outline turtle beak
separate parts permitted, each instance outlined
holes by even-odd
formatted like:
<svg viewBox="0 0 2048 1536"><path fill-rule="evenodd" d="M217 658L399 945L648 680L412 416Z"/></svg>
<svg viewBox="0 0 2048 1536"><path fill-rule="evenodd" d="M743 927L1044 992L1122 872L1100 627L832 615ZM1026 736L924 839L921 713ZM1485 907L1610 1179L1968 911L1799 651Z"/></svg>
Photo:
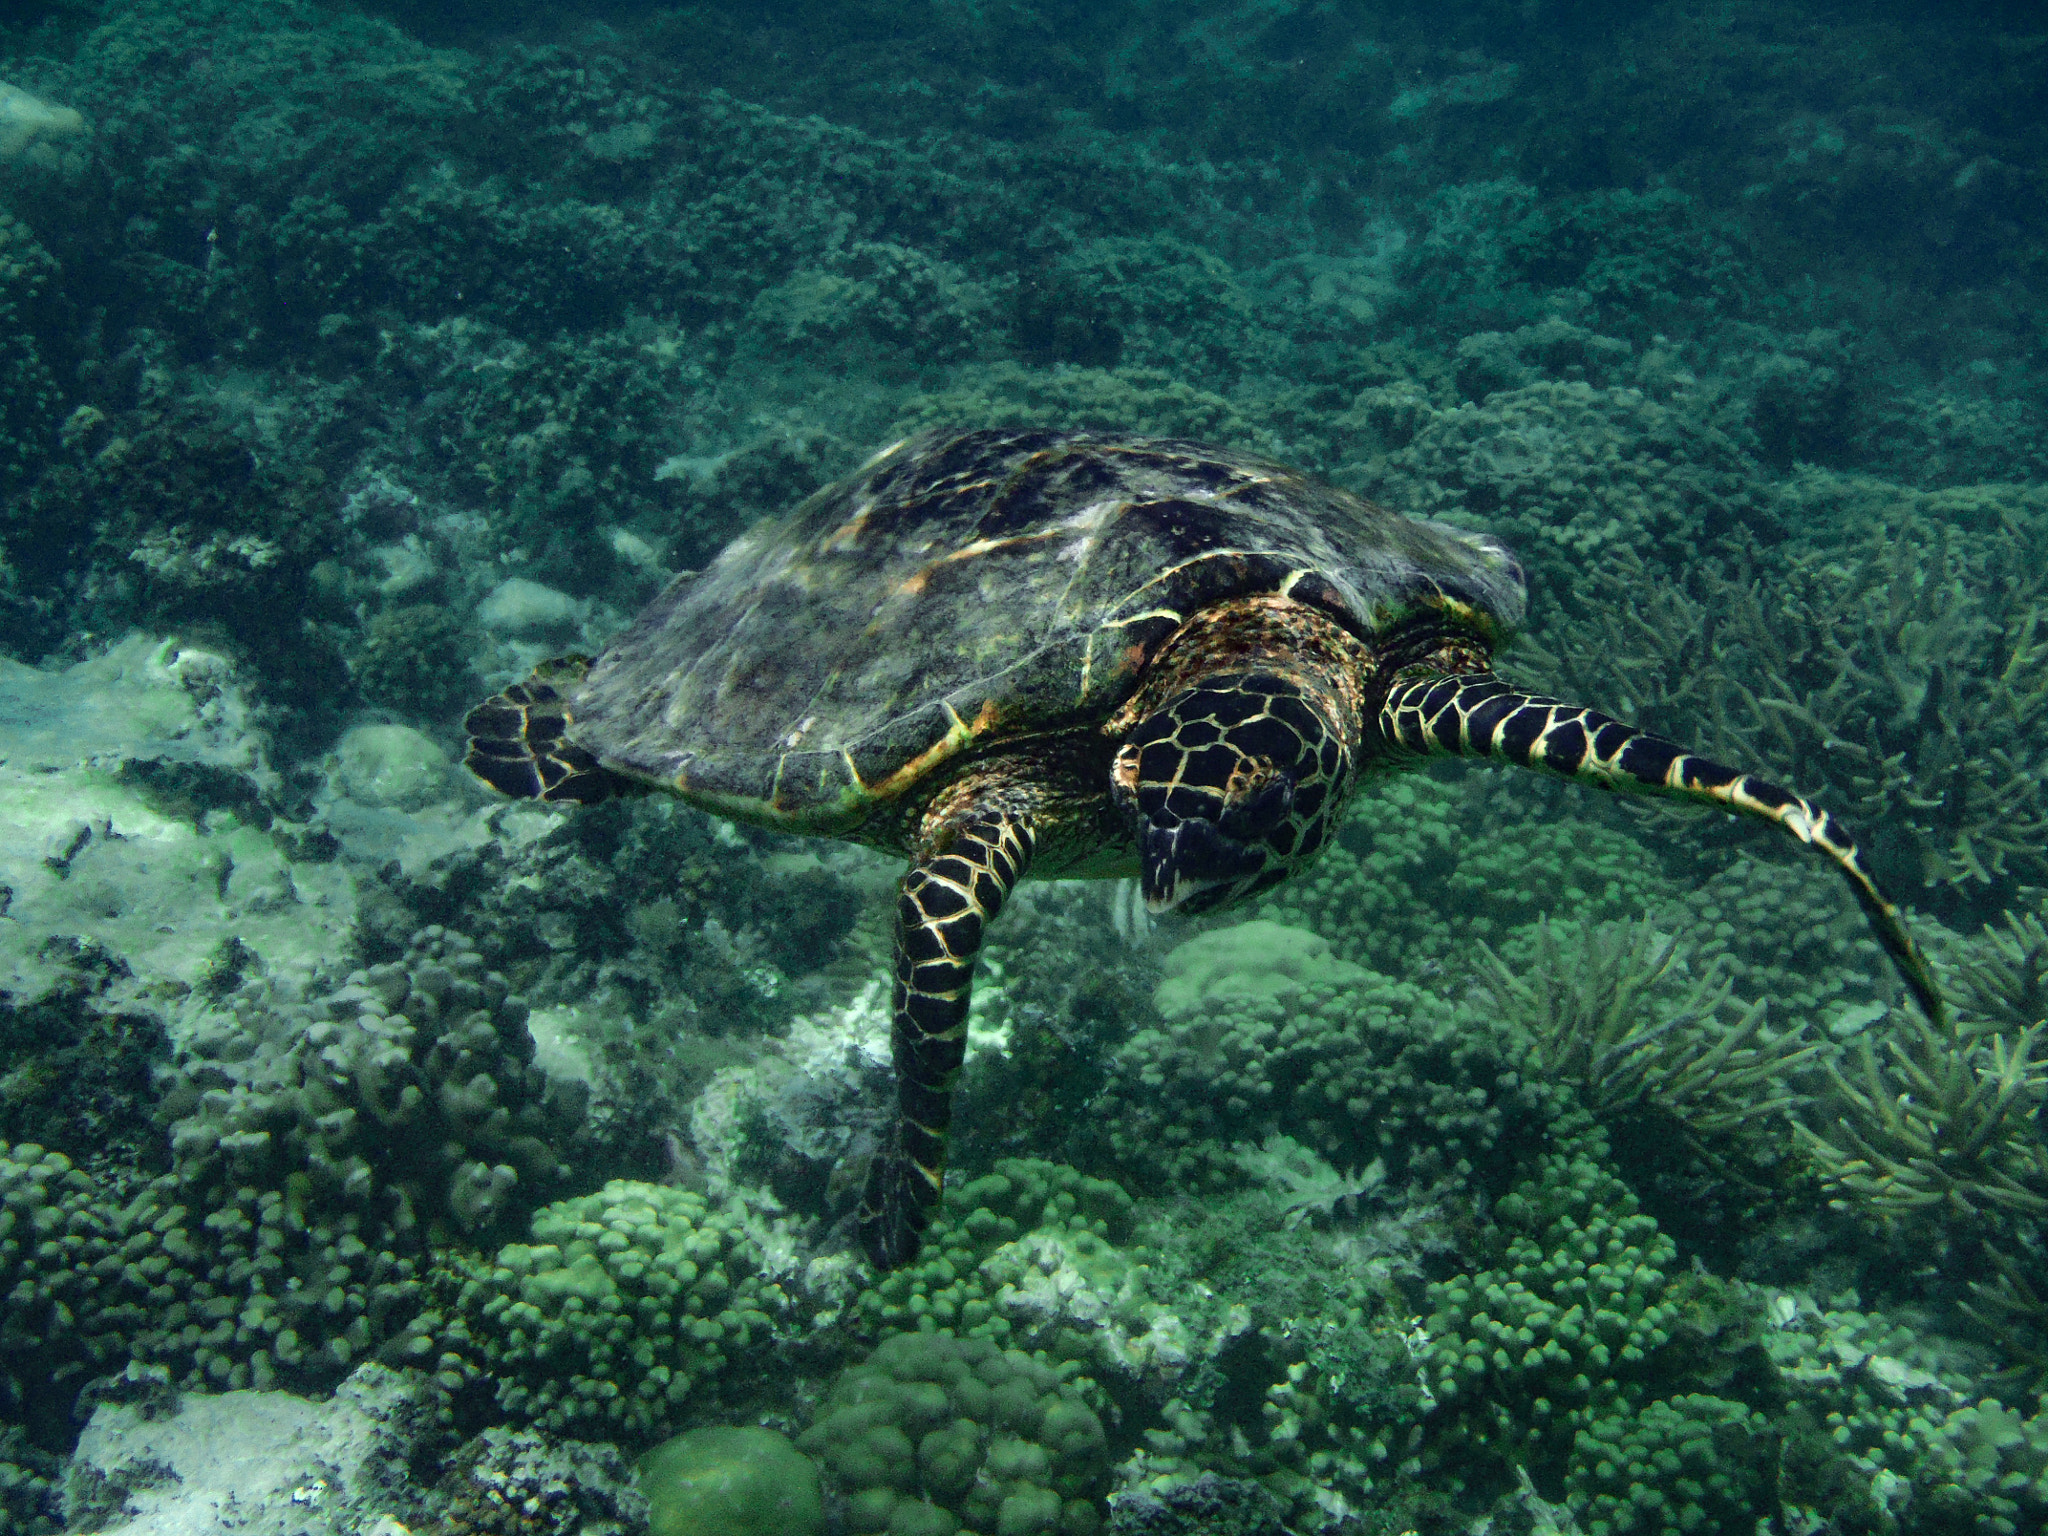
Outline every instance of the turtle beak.
<svg viewBox="0 0 2048 1536"><path fill-rule="evenodd" d="M1227 905L1240 885L1264 871L1264 856L1221 835L1213 822L1189 821L1167 826L1148 824L1143 834L1141 887L1149 911L1155 915L1178 909L1195 915Z"/></svg>
<svg viewBox="0 0 2048 1536"><path fill-rule="evenodd" d="M1148 909L1155 915L1178 909L1194 915L1222 908L1280 878L1265 840L1293 809L1294 781L1284 774L1251 799L1226 809L1222 817L1157 815L1144 821L1141 831L1142 887Z"/></svg>

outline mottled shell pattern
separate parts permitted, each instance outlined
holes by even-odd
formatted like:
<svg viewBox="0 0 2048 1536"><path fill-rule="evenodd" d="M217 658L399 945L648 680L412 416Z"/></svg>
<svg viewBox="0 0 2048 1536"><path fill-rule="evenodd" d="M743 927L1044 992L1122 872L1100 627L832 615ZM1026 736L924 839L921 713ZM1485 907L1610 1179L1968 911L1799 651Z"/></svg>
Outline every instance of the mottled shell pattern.
<svg viewBox="0 0 2048 1536"><path fill-rule="evenodd" d="M1369 642L1426 612L1496 648L1522 619L1526 598L1519 564L1489 537L1401 515L1262 459L1182 442L1085 432L983 430L924 434L889 446L850 476L736 538L705 571L681 576L601 655L574 692L575 740L613 770L747 819L833 836L853 831L879 804L908 794L967 751L1101 723L1118 709L1153 655L1191 613L1225 598L1278 592L1320 609Z"/></svg>

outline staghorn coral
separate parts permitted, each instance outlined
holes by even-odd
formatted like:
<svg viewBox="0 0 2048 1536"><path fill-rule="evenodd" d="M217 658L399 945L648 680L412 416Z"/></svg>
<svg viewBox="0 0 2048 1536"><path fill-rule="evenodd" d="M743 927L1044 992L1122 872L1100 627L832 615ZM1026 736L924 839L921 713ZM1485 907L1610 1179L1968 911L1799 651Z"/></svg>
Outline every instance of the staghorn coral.
<svg viewBox="0 0 2048 1536"><path fill-rule="evenodd" d="M1651 923L1609 924L1578 933L1569 948L1558 940L1558 928L1546 920L1537 929L1535 962L1520 973L1485 946L1479 984L1501 1013L1532 1033L1544 1075L1576 1086L1582 1103L1599 1115L1642 1105L1664 1109L1697 1134L1726 1131L1805 1102L1788 1075L1822 1048L1804 1038L1805 1023L1772 1034L1765 1026L1766 1004L1732 998L1733 982L1719 965L1706 966L1681 989L1679 982L1690 974L1689 955L1678 935L1661 935Z"/></svg>
<svg viewBox="0 0 2048 1536"><path fill-rule="evenodd" d="M1980 938L1957 952L1952 985L1962 1018L1973 1026L2009 1032L2022 1031L2048 1016L2048 909L2033 911L2007 911L2001 928L1987 924Z"/></svg>
<svg viewBox="0 0 2048 1536"><path fill-rule="evenodd" d="M2048 635L2040 625L2048 530L2039 495L1994 486L1932 498L1868 482L1824 483L1801 498L1818 515L1846 498L1869 535L1793 552L1755 570L1696 561L1681 586L1626 558L1585 575L1592 616L1558 632L1559 674L1569 689L1729 761L1761 765L1876 835L1870 854L1882 877L1901 890L1935 884L1950 906L1994 913L2015 884L2048 875Z"/></svg>
<svg viewBox="0 0 2048 1536"><path fill-rule="evenodd" d="M1915 1013L1895 1013L1881 1053L1866 1035L1857 1040L1852 1064L1827 1063L1835 1094L1833 1121L1816 1126L1800 1121L1799 1131L1824 1179L1850 1202L1887 1218L1917 1214L1995 1225L2003 1218L2048 1216L2048 1144L2044 1144L2034 1119L2048 1093L2048 1063L2033 1054L2045 1026L2035 1025L2014 1034L1967 1035L1955 1026L1937 1027Z"/></svg>

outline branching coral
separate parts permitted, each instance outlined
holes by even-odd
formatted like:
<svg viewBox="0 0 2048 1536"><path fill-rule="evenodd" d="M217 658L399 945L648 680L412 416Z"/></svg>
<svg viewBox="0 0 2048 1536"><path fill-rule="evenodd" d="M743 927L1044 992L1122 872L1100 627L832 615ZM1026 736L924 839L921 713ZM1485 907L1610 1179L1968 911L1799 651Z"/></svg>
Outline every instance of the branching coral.
<svg viewBox="0 0 2048 1536"><path fill-rule="evenodd" d="M2048 928L2040 912L2007 911L2002 928L1987 925L1980 939L1958 957L1953 985L1962 1016L1969 1024L2002 1031L2021 1031L2048 1018Z"/></svg>
<svg viewBox="0 0 2048 1536"><path fill-rule="evenodd" d="M1850 1069L1828 1064L1840 1105L1832 1126L1801 1125L1800 1131L1825 1179L1852 1200L1888 1217L1920 1212L1991 1222L2002 1215L2048 1216L2048 1145L2043 1144L2034 1118L2048 1092L2048 1060L2034 1059L2043 1026L1970 1038L1953 1028L1938 1028L1916 1014L1894 1014L1894 1032L1885 1040L1882 1054L1863 1036Z"/></svg>
<svg viewBox="0 0 2048 1536"><path fill-rule="evenodd" d="M1662 1000L1666 982L1685 974L1687 957L1678 936L1661 935L1649 923L1607 924L1582 933L1569 949L1560 944L1557 930L1546 920L1537 931L1535 964L1520 974L1484 945L1481 985L1506 1015L1532 1033L1547 1077L1574 1083L1587 1107L1597 1113L1650 1104L1666 1109L1697 1133L1724 1131L1803 1102L1788 1074L1821 1048L1804 1039L1805 1024L1773 1034L1765 1027L1766 1005L1732 999L1732 982L1722 967L1710 966L1670 1001Z"/></svg>
<svg viewBox="0 0 2048 1536"><path fill-rule="evenodd" d="M2048 633L2040 619L2048 561L2048 524L2031 498L1989 486L1967 507L1951 500L1919 512L1912 494L1861 482L1856 521L1875 531L1841 548L1806 550L1750 572L1694 561L1682 588L1623 556L1585 579L1593 617L1565 630L1561 671L1568 688L1730 761L1763 766L1879 835L1871 856L1894 885L2001 886L2048 875Z"/></svg>

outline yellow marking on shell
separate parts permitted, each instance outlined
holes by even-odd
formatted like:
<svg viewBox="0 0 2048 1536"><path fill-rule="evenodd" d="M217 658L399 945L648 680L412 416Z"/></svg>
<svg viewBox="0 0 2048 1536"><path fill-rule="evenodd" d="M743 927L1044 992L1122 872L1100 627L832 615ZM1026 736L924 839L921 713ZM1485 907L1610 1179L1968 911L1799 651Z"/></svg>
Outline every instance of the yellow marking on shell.
<svg viewBox="0 0 2048 1536"><path fill-rule="evenodd" d="M973 559L998 549L1042 542L1060 537L1065 530L1057 526L1051 529L990 539L975 540L942 557L936 564Z"/></svg>
<svg viewBox="0 0 2048 1536"><path fill-rule="evenodd" d="M950 723L947 732L941 739L878 782L870 785L860 780L851 756L842 749L848 770L866 794L875 799L886 800L898 795L995 727L998 722L997 706L993 700L985 700L971 723L964 720L948 702L942 701Z"/></svg>
<svg viewBox="0 0 2048 1536"><path fill-rule="evenodd" d="M844 548L850 549L856 544L864 531L873 508L873 502L866 502L857 507L852 517L829 534L820 542L820 552L831 552Z"/></svg>
<svg viewBox="0 0 2048 1536"><path fill-rule="evenodd" d="M863 473L875 467L896 453L912 440L907 436L895 440L876 452L860 466L856 473Z"/></svg>

